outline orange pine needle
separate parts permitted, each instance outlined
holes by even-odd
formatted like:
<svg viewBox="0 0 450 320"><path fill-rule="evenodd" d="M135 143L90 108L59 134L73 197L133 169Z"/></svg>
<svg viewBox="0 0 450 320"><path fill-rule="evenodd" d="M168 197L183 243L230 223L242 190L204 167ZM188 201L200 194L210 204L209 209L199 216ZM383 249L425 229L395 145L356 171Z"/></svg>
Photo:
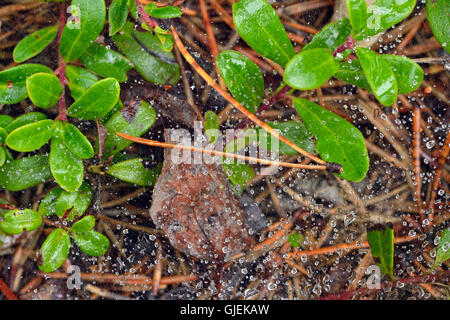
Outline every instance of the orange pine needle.
<svg viewBox="0 0 450 320"><path fill-rule="evenodd" d="M120 132L116 132L116 134L125 139L138 143L152 146L159 147L174 149L174 148L193 151L194 152L207 153L216 156L231 158L247 161L252 161L256 163L270 165L277 165L281 167L285 167L301 169L318 170L325 170L328 168L324 165L308 165L293 163L284 162L280 162L269 160L235 154L227 153L215 150L210 150L193 147L189 146L166 143L142 138L131 136Z"/></svg>
<svg viewBox="0 0 450 320"><path fill-rule="evenodd" d="M415 195L420 218L420 225L423 221L422 202L421 195L420 162L421 135L421 110L419 106L416 106L412 114L413 124L413 137L412 141L413 149L415 184Z"/></svg>

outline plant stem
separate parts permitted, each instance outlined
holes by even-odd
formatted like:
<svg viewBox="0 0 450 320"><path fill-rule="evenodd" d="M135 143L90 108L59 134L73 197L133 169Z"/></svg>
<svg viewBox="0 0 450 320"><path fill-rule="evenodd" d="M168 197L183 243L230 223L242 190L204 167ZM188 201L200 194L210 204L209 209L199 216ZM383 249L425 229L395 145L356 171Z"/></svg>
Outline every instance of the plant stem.
<svg viewBox="0 0 450 320"><path fill-rule="evenodd" d="M66 67L65 62L61 54L60 50L60 46L62 34L64 28L66 24L66 3L62 2L60 5L59 28L57 43L58 45L58 67L55 73L57 74L61 84L63 88L63 91L59 100L59 113L56 119L63 121L67 121L67 113L65 99L65 88L67 80L66 76L65 67Z"/></svg>
<svg viewBox="0 0 450 320"><path fill-rule="evenodd" d="M152 19L151 19L149 15L145 10L141 3L140 4L139 0L134 0L138 9L140 17L148 27L149 27L153 30L156 27L158 27L158 23Z"/></svg>
<svg viewBox="0 0 450 320"><path fill-rule="evenodd" d="M333 53L333 56L335 56L340 53L347 49L353 49L356 43L356 40L351 37L353 36L348 36L346 42L337 47Z"/></svg>

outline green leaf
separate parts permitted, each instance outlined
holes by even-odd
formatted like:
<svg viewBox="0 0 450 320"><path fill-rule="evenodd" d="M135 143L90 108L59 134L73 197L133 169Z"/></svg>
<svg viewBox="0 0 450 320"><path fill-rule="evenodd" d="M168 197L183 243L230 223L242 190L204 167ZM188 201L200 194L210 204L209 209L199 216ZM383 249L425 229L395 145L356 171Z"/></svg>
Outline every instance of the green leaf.
<svg viewBox="0 0 450 320"><path fill-rule="evenodd" d="M161 170L161 166L159 165L154 169L149 169L144 166L144 159L137 158L117 163L109 167L106 173L118 179L123 181L141 186L153 186Z"/></svg>
<svg viewBox="0 0 450 320"><path fill-rule="evenodd" d="M352 27L353 33L357 33L366 27L367 17L367 5L365 0L346 0L346 3L349 16Z"/></svg>
<svg viewBox="0 0 450 320"><path fill-rule="evenodd" d="M270 4L265 0L241 0L233 4L233 18L236 29L245 42L257 52L266 57L276 62L284 67L289 60L296 54L286 32L277 14Z"/></svg>
<svg viewBox="0 0 450 320"><path fill-rule="evenodd" d="M146 80L155 84L162 85L168 83L175 84L179 78L179 67L172 53L164 51L160 46L160 41L154 35L147 31L143 32L136 31L133 24L127 22L124 27L121 33L113 36L114 42L122 53L132 62L135 68L142 76Z"/></svg>
<svg viewBox="0 0 450 320"><path fill-rule="evenodd" d="M0 128L6 128L6 126L13 121L13 118L11 116L7 115L0 115Z"/></svg>
<svg viewBox="0 0 450 320"><path fill-rule="evenodd" d="M13 57L15 62L20 63L31 58L35 56L44 50L55 38L57 34L58 30L58 25L43 28L27 36L20 41L16 46L13 52Z"/></svg>
<svg viewBox="0 0 450 320"><path fill-rule="evenodd" d="M367 233L367 239L369 243L372 255L376 262L381 272L387 275L393 280L393 269L394 247L394 234L393 229L387 226L378 226L372 230Z"/></svg>
<svg viewBox="0 0 450 320"><path fill-rule="evenodd" d="M61 266L67 257L70 249L71 243L69 234L65 230L58 228L51 233L43 243L39 253L38 260L38 266L41 271L47 273L53 272Z"/></svg>
<svg viewBox="0 0 450 320"><path fill-rule="evenodd" d="M68 85L71 92L72 97L76 100L80 98L90 87L96 83L99 79L95 74L85 69L76 66L68 65L66 68L66 75L68 79Z"/></svg>
<svg viewBox="0 0 450 320"><path fill-rule="evenodd" d="M134 0L128 0L127 4L131 15L132 15L133 18L137 20L139 15L139 13L138 9Z"/></svg>
<svg viewBox="0 0 450 320"><path fill-rule="evenodd" d="M391 106L396 101L397 95L397 82L393 71L392 70L382 57L369 49L363 48L357 48L356 53L359 59L372 91L379 102L385 106Z"/></svg>
<svg viewBox="0 0 450 320"><path fill-rule="evenodd" d="M89 255L94 256L100 256L106 253L109 247L109 240L103 235L93 230L83 233L74 233L73 236L75 242L80 248L83 252Z"/></svg>
<svg viewBox="0 0 450 320"><path fill-rule="evenodd" d="M223 163L223 168L226 175L233 185L233 191L238 194L242 193L246 186L246 183L251 180L255 177L255 173L252 167L246 164L240 163L233 163L233 159L225 159Z"/></svg>
<svg viewBox="0 0 450 320"><path fill-rule="evenodd" d="M72 230L73 231L77 233L83 233L92 230L95 225L95 220L94 216L90 215L88 215L73 224L71 228Z"/></svg>
<svg viewBox="0 0 450 320"><path fill-rule="evenodd" d="M275 121L266 123L274 129L279 130L281 135L289 140L304 150L311 153L315 151L315 147L314 142L310 140L311 134L307 130L305 126L301 123L296 121L287 121L283 122ZM260 132L259 135L264 134L266 135L267 146L267 150L287 155L296 155L299 153L284 143L279 141L279 150L272 150L271 143L272 136L266 133L266 131L261 128L257 128Z"/></svg>
<svg viewBox="0 0 450 320"><path fill-rule="evenodd" d="M215 143L218 137L219 133L219 126L220 126L218 117L216 113L210 110L205 113L205 133L211 143Z"/></svg>
<svg viewBox="0 0 450 320"><path fill-rule="evenodd" d="M92 200L93 193L91 188L89 184L83 182L80 187L76 192L72 192L62 191L57 200L56 199L55 210L56 215L60 218L64 216L67 210L71 210L69 214L66 219L68 221L72 221L82 215L88 208Z"/></svg>
<svg viewBox="0 0 450 320"><path fill-rule="evenodd" d="M46 196L40 202L38 211L41 216L51 216L55 214L56 214L56 202L59 197L63 191L63 189L59 187L48 192Z"/></svg>
<svg viewBox="0 0 450 320"><path fill-rule="evenodd" d="M359 60L360 59L353 59L340 63L339 69L333 76L338 79L349 83L365 89L371 92L371 89L366 76Z"/></svg>
<svg viewBox="0 0 450 320"><path fill-rule="evenodd" d="M8 234L19 234L25 231L31 231L39 228L42 223L42 219L40 214L33 210L27 209L21 210L17 209L6 212L2 217L0 214L0 229L4 232Z"/></svg>
<svg viewBox="0 0 450 320"><path fill-rule="evenodd" d="M120 87L118 81L113 78L108 78L100 81L93 85L78 99L71 105L67 111L68 114L73 117L84 120L96 120L109 112L114 106L119 99Z"/></svg>
<svg viewBox="0 0 450 320"><path fill-rule="evenodd" d="M26 82L27 92L31 101L37 106L43 108L50 108L54 106L59 100L63 92L63 88L59 80L55 75L46 73L37 73L27 78Z"/></svg>
<svg viewBox="0 0 450 320"><path fill-rule="evenodd" d="M63 124L64 128L64 140L67 147L73 154L79 157L84 159L88 159L94 156L94 151L92 146L88 139L80 132L78 128L71 124L67 122Z"/></svg>
<svg viewBox="0 0 450 320"><path fill-rule="evenodd" d="M319 48L326 48L334 51L337 47L345 42L347 38L351 33L351 26L349 21L347 18L331 23L327 25L318 33L317 33L309 43L303 47L302 52L307 50Z"/></svg>
<svg viewBox="0 0 450 320"><path fill-rule="evenodd" d="M150 3L144 7L145 10L150 16L161 19L167 19L174 18L178 17L182 15L182 13L181 9L177 6L172 6L168 5L163 7L159 7L154 3L156 2L152 2Z"/></svg>
<svg viewBox="0 0 450 320"><path fill-rule="evenodd" d="M360 40L377 34L393 26L410 15L416 3L416 0L377 0L373 5L368 8L367 13L366 27L355 36L355 40Z"/></svg>
<svg viewBox="0 0 450 320"><path fill-rule="evenodd" d="M441 235L437 250L435 262L433 265L432 269L441 264L449 259L450 259L450 229L445 229Z"/></svg>
<svg viewBox="0 0 450 320"><path fill-rule="evenodd" d="M22 152L28 152L36 150L40 148L49 141L49 140L53 135L55 128L55 122L52 120L42 120L18 128L12 131L8 136L6 140L7 146L14 150Z"/></svg>
<svg viewBox="0 0 450 320"><path fill-rule="evenodd" d="M29 112L31 113L26 113L18 117L8 124L5 128L5 130L9 133L18 128L26 125L32 123L46 119L47 119L46 115L40 112Z"/></svg>
<svg viewBox="0 0 450 320"><path fill-rule="evenodd" d="M171 32L163 29L158 26L156 26L153 31L154 31L157 38L159 42L159 46L166 52L171 52L173 48L174 42L173 36Z"/></svg>
<svg viewBox="0 0 450 320"><path fill-rule="evenodd" d="M71 4L72 11L72 15L68 18L68 22L64 28L61 38L60 51L62 56L66 62L71 62L81 56L102 31L105 21L106 13L105 0L91 0L87 1L83 0L73 0Z"/></svg>
<svg viewBox="0 0 450 320"><path fill-rule="evenodd" d="M0 147L0 166L1 168L4 164L6 160L6 153L4 147Z"/></svg>
<svg viewBox="0 0 450 320"><path fill-rule="evenodd" d="M14 104L19 102L23 100L28 96L26 88L26 79L33 74L40 72L53 73L48 67L38 64L24 64L18 66L7 69L0 72L0 103L5 104Z"/></svg>
<svg viewBox="0 0 450 320"><path fill-rule="evenodd" d="M108 14L109 28L109 35L111 36L118 32L124 25L126 21L128 14L127 0L113 0L112 4L110 6Z"/></svg>
<svg viewBox="0 0 450 320"><path fill-rule="evenodd" d="M420 66L416 63L410 59L404 56L392 55L384 54L380 56L390 67L394 73L398 87L398 93L402 94L406 94L411 92L415 90L419 87L422 82L424 73Z"/></svg>
<svg viewBox="0 0 450 320"><path fill-rule="evenodd" d="M4 128L0 127L0 145L4 144L7 136L8 134L6 130Z"/></svg>
<svg viewBox="0 0 450 320"><path fill-rule="evenodd" d="M293 100L296 109L307 129L310 133L316 136L316 147L322 159L328 162L335 162L342 165L343 172L337 176L344 179L357 182L362 180L365 176L369 167L369 159L367 150L363 136L359 130L346 120L314 103L304 99L297 98Z"/></svg>
<svg viewBox="0 0 450 320"><path fill-rule="evenodd" d="M261 102L264 92L264 82L262 73L258 66L247 57L244 55L238 52L230 50L221 52L217 58L216 62L222 76L227 86L234 98L238 101L248 110L252 113L255 113Z"/></svg>
<svg viewBox="0 0 450 320"><path fill-rule="evenodd" d="M116 81L123 82L127 80L127 71L132 68L131 62L120 54L114 51L94 42L78 59L89 69L95 72L101 76L106 78L110 77L118 80Z"/></svg>
<svg viewBox="0 0 450 320"><path fill-rule="evenodd" d="M156 118L156 111L146 102L140 101L139 105L134 107L128 106L120 111L116 112L105 124L108 134L107 138L104 145L104 157L106 158L122 150L131 144L132 142L126 139L119 137L115 132L119 132L134 136L139 136L145 133L153 124ZM132 108L131 112L133 116L130 118L127 114L130 109L128 108Z"/></svg>
<svg viewBox="0 0 450 320"><path fill-rule="evenodd" d="M429 24L436 39L447 52L450 53L450 4L448 0L426 0L426 4L427 16Z"/></svg>
<svg viewBox="0 0 450 320"><path fill-rule="evenodd" d="M69 192L76 192L81 185L83 177L83 164L82 159L72 153L65 145L61 124L60 123L54 137L52 138L49 158L50 168L54 178L63 189Z"/></svg>
<svg viewBox="0 0 450 320"><path fill-rule="evenodd" d="M330 78L339 68L339 64L336 62L330 49L319 48L302 51L289 61L286 67L284 75L284 82L294 88L302 90L308 90L318 88Z"/></svg>
<svg viewBox="0 0 450 320"><path fill-rule="evenodd" d="M294 232L289 235L287 240L290 245L295 248L301 247L302 246L304 241L304 237L301 234Z"/></svg>
<svg viewBox="0 0 450 320"><path fill-rule="evenodd" d="M18 191L23 190L44 182L52 176L49 167L48 156L40 155L36 155L7 162L0 169L0 186L10 191Z"/></svg>

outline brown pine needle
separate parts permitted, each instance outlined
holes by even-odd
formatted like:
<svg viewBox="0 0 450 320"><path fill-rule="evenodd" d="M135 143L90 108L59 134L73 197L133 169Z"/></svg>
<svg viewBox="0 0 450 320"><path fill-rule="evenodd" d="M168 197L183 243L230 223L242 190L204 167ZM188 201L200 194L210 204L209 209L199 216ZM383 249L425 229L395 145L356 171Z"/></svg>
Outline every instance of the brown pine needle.
<svg viewBox="0 0 450 320"><path fill-rule="evenodd" d="M342 171L342 166L334 163L328 163L325 161L312 155L299 147L289 140L282 136L271 127L262 121L253 114L251 113L236 100L218 85L197 63L185 48L173 26L170 27L173 34L174 40L176 45L186 60L206 82L224 97L229 102L236 108L256 124L261 127L273 136L289 146L301 154L322 165L326 165L329 170L338 173Z"/></svg>
<svg viewBox="0 0 450 320"><path fill-rule="evenodd" d="M326 170L328 166L322 165L308 165L293 163L284 162L280 162L269 160L235 154L227 153L215 150L210 150L193 147L189 146L166 143L142 138L131 136L120 132L116 132L116 134L125 139L138 143L158 147L174 149L174 148L193 151L194 152L207 153L216 156L231 158L248 161L252 161L256 163L270 165L277 165L281 167L287 167L300 169L319 170Z"/></svg>

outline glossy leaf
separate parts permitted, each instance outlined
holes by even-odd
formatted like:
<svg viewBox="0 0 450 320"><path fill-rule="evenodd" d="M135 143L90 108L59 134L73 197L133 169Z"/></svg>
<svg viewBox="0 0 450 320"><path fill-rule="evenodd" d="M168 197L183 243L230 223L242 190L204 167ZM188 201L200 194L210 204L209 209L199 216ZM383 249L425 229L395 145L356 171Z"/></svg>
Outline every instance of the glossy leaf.
<svg viewBox="0 0 450 320"><path fill-rule="evenodd" d="M10 191L18 191L23 190L44 182L52 176L49 166L48 156L40 155L36 155L6 162L0 169L0 186Z"/></svg>
<svg viewBox="0 0 450 320"><path fill-rule="evenodd" d="M280 134L304 150L310 152L310 153L315 151L315 147L314 142L310 140L311 136L308 132L306 128L302 123L295 121L289 121L281 122L278 121L274 122L268 122L266 123L274 129L279 130ZM277 152L280 154L291 155L295 155L299 153L284 143L278 140L279 146L278 151L273 149L271 145L272 136L269 134L267 134L263 129L259 128L260 134L266 134L267 147L269 151Z"/></svg>
<svg viewBox="0 0 450 320"><path fill-rule="evenodd" d="M36 150L40 148L49 141L49 140L53 135L55 128L55 122L52 120L42 120L18 128L12 131L8 136L6 140L7 146L16 151L24 152L28 152Z"/></svg>
<svg viewBox="0 0 450 320"><path fill-rule="evenodd" d="M367 5L365 0L346 0L346 3L349 17L352 27L353 33L357 33L366 27L367 15Z"/></svg>
<svg viewBox="0 0 450 320"><path fill-rule="evenodd" d="M56 215L61 218L65 215L67 210L71 210L70 211L66 218L67 221L72 221L82 215L88 208L92 200L93 193L91 188L89 184L83 182L79 189L75 192L71 192L63 191L61 193L56 201L55 210Z"/></svg>
<svg viewBox="0 0 450 320"><path fill-rule="evenodd" d="M119 99L120 87L116 79L112 78L108 78L100 81L91 86L85 93L70 106L67 112L70 116L80 119L87 120L96 120L106 114L112 109Z"/></svg>
<svg viewBox="0 0 450 320"><path fill-rule="evenodd" d="M419 87L422 82L424 73L420 66L409 58L402 56L385 54L380 56L390 67L394 73L398 87L398 93L402 94L406 94L411 92L415 90Z"/></svg>
<svg viewBox="0 0 450 320"><path fill-rule="evenodd" d="M213 143L217 141L216 140L219 134L219 129L220 125L218 117L216 113L210 110L205 113L205 133L208 138L209 142Z"/></svg>
<svg viewBox="0 0 450 320"><path fill-rule="evenodd" d="M155 34L159 42L159 46L166 52L171 52L173 48L174 42L173 36L171 32L172 31L165 30L161 28L157 25L154 29Z"/></svg>
<svg viewBox="0 0 450 320"><path fill-rule="evenodd" d="M359 182L365 177L369 167L369 159L367 150L363 136L359 130L346 120L314 103L304 99L297 98L293 100L296 109L307 129L310 133L316 136L316 148L322 159L328 162L335 162L341 164L343 171L338 176L344 179Z"/></svg>
<svg viewBox="0 0 450 320"><path fill-rule="evenodd" d="M27 92L30 99L33 103L35 105L42 108L50 108L54 106L59 100L63 91L63 88L59 80L56 76L52 74L42 73L37 73L27 78L26 82Z"/></svg>
<svg viewBox="0 0 450 320"><path fill-rule="evenodd" d="M20 63L29 59L35 56L44 50L56 37L58 30L58 25L43 28L27 36L20 41L16 46L13 52L13 57L15 62Z"/></svg>
<svg viewBox="0 0 450 320"><path fill-rule="evenodd" d="M123 161L115 164L109 167L106 173L118 179L123 181L141 186L153 186L161 170L161 166L157 166L156 168L152 169L146 168L143 163L145 160L137 158L134 159Z"/></svg>
<svg viewBox="0 0 450 320"><path fill-rule="evenodd" d="M109 29L109 35L111 36L118 32L124 25L126 21L128 15L128 11L127 0L113 0L113 1L110 6L108 13Z"/></svg>
<svg viewBox="0 0 450 320"><path fill-rule="evenodd" d="M160 42L154 35L147 31L141 32L134 30L134 25L130 23L126 23L121 33L113 36L113 40L122 53L132 62L135 68L142 76L147 81L160 85L168 83L175 84L179 78L179 67L172 53L164 51L160 46Z"/></svg>
<svg viewBox="0 0 450 320"><path fill-rule="evenodd" d="M295 248L301 247L302 246L304 241L304 237L301 234L294 232L289 235L287 240L290 245Z"/></svg>
<svg viewBox="0 0 450 320"><path fill-rule="evenodd" d="M302 51L289 61L286 67L284 75L284 82L294 88L302 90L308 90L317 88L324 84L338 69L340 65L335 61L331 49L317 48L304 51Z"/></svg>
<svg viewBox="0 0 450 320"><path fill-rule="evenodd" d="M447 0L426 0L426 4L427 16L429 24L436 39L447 52L450 53L450 2Z"/></svg>
<svg viewBox="0 0 450 320"><path fill-rule="evenodd" d="M6 128L10 122L11 123L13 120L13 118L11 116L7 115L0 115L0 128Z"/></svg>
<svg viewBox="0 0 450 320"><path fill-rule="evenodd" d="M264 82L262 73L258 66L247 57L244 55L238 52L230 50L221 52L217 58L216 62L221 75L234 98L238 101L248 110L254 114L261 103L264 92Z"/></svg>
<svg viewBox="0 0 450 320"><path fill-rule="evenodd" d="M82 233L87 232L91 230L92 230L95 225L95 220L94 216L90 215L86 216L81 219L73 224L71 228L73 232Z"/></svg>
<svg viewBox="0 0 450 320"><path fill-rule="evenodd" d="M371 92L371 89L366 76L359 60L357 59L353 59L351 60L342 62L339 66L339 69L333 76L338 79L349 83L354 85L365 89Z"/></svg>
<svg viewBox="0 0 450 320"><path fill-rule="evenodd" d="M115 78L118 82L123 82L127 80L127 71L132 68L131 62L120 54L114 51L94 42L80 57L79 60L89 69L95 72L101 76L105 78Z"/></svg>
<svg viewBox="0 0 450 320"><path fill-rule="evenodd" d="M131 15L132 15L133 18L137 20L139 15L139 12L135 2L135 0L128 0L127 4Z"/></svg>
<svg viewBox="0 0 450 320"><path fill-rule="evenodd" d="M416 0L377 0L367 9L367 20L366 27L355 36L355 40L360 40L366 38L366 37L375 35L393 26L410 15L416 3Z"/></svg>
<svg viewBox="0 0 450 320"><path fill-rule="evenodd" d="M277 14L270 4L265 0L241 0L233 4L233 18L236 29L245 42L251 46L255 51L279 64L284 67L287 63L295 54L295 52L286 32Z"/></svg>
<svg viewBox="0 0 450 320"><path fill-rule="evenodd" d="M71 92L72 97L76 100L80 98L90 87L96 83L99 79L95 74L85 69L76 66L68 65L66 68L66 75L68 79L68 85Z"/></svg>
<svg viewBox="0 0 450 320"><path fill-rule="evenodd" d="M66 62L71 62L81 56L102 31L105 21L106 13L105 0L91 0L87 1L83 0L73 0L71 3L72 15L68 18L68 22L64 28L61 38L60 51L62 56Z"/></svg>
<svg viewBox="0 0 450 320"><path fill-rule="evenodd" d="M319 48L325 48L329 49L333 51L340 45L344 43L347 39L347 37L351 34L352 28L348 19L345 18L339 21L334 22L327 25L319 32L315 35L311 41L303 47L302 52L307 50Z"/></svg>
<svg viewBox="0 0 450 320"><path fill-rule="evenodd" d="M156 2L152 2L150 3L144 7L145 10L150 16L161 19L167 19L174 18L178 17L182 15L182 13L181 9L177 6L172 6L168 5L163 7L159 7L154 3Z"/></svg>
<svg viewBox="0 0 450 320"><path fill-rule="evenodd" d="M367 233L367 239L369 243L372 255L376 262L381 272L389 276L393 280L393 270L394 248L394 234L393 229L387 226L378 226L372 230Z"/></svg>
<svg viewBox="0 0 450 320"><path fill-rule="evenodd" d="M115 133L119 132L134 136L139 136L146 132L153 124L156 118L156 111L147 103L142 100L136 108L132 110L133 116L131 120L127 114L127 109L123 109L115 113L105 124L108 134L104 147L104 157L106 158L122 150L131 144L133 142L122 138ZM134 108L129 106L125 108Z"/></svg>
<svg viewBox="0 0 450 320"><path fill-rule="evenodd" d="M38 211L41 216L51 216L55 214L56 214L56 202L59 197L63 191L63 189L59 187L48 192L46 196L40 202Z"/></svg>
<svg viewBox="0 0 450 320"><path fill-rule="evenodd" d="M54 137L52 138L49 159L51 171L57 183L65 190L69 192L76 192L81 185L83 177L83 164L82 159L72 153L66 146L64 140L63 133L58 127L58 129Z"/></svg>
<svg viewBox="0 0 450 320"><path fill-rule="evenodd" d="M46 115L40 112L29 112L31 113L27 113L23 114L12 121L5 127L5 130L9 133L18 128L32 123L46 119L47 119Z"/></svg>
<svg viewBox="0 0 450 320"><path fill-rule="evenodd" d="M450 259L450 229L445 229L441 235L437 250L435 262L432 268L434 269L437 266Z"/></svg>
<svg viewBox="0 0 450 320"><path fill-rule="evenodd" d="M94 151L92 146L88 139L82 134L78 128L71 124L66 122L64 125L64 140L67 147L73 154L79 157L84 159L88 159L94 156Z"/></svg>
<svg viewBox="0 0 450 320"><path fill-rule="evenodd" d="M0 103L5 104L14 104L19 102L23 100L28 96L26 88L26 79L33 74L40 72L51 73L53 72L47 67L39 64L24 64L18 66L7 69L0 72Z"/></svg>
<svg viewBox="0 0 450 320"><path fill-rule="evenodd" d="M42 219L40 214L33 210L27 209L21 210L17 209L15 210L11 210L0 216L0 230L8 234L19 234L25 231L31 231L39 228L42 223Z"/></svg>
<svg viewBox="0 0 450 320"><path fill-rule="evenodd" d="M64 229L58 228L53 231L47 238L42 245L39 253L38 260L38 266L41 271L47 273L52 272L59 268L64 262L68 255L71 244L70 237L68 233Z"/></svg>
<svg viewBox="0 0 450 320"><path fill-rule="evenodd" d="M8 134L6 130L4 128L0 127L0 145L3 145L5 143L6 139L6 138Z"/></svg>
<svg viewBox="0 0 450 320"><path fill-rule="evenodd" d="M223 164L223 168L226 175L233 185L233 191L238 194L242 193L246 186L246 183L251 180L255 177L255 173L253 168L247 164L239 163L234 163L229 159L225 159Z"/></svg>
<svg viewBox="0 0 450 320"><path fill-rule="evenodd" d="M393 71L392 70L382 57L369 49L363 48L357 48L356 51L358 57L372 91L379 102L385 106L391 106L396 101L397 95L397 82Z"/></svg>
<svg viewBox="0 0 450 320"><path fill-rule="evenodd" d="M100 256L106 253L109 247L109 240L103 235L93 230L83 233L74 233L73 236L75 242L80 248L83 252L89 255L94 256Z"/></svg>
<svg viewBox="0 0 450 320"><path fill-rule="evenodd" d="M4 147L0 147L0 167L3 166L6 160L6 153Z"/></svg>

